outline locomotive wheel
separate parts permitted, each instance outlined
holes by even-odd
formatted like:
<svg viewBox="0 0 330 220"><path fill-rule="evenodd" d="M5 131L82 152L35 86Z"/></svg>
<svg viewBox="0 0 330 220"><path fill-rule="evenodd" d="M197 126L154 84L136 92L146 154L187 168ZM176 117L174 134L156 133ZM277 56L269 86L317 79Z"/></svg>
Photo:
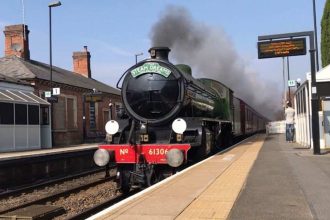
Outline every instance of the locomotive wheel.
<svg viewBox="0 0 330 220"><path fill-rule="evenodd" d="M118 184L121 192L122 191L123 193L127 193L129 192L131 188L130 177L130 171L128 170L121 170L120 173L119 182Z"/></svg>
<svg viewBox="0 0 330 220"><path fill-rule="evenodd" d="M156 174L156 171L154 170L153 169L149 175L148 173L147 180L147 185L150 186L158 182L159 180Z"/></svg>
<svg viewBox="0 0 330 220"><path fill-rule="evenodd" d="M233 138L232 134L228 131L224 131L226 132L220 134L217 139L216 142L216 148L221 150L226 148L232 145L233 143Z"/></svg>
<svg viewBox="0 0 330 220"><path fill-rule="evenodd" d="M227 147L231 147L229 146L233 145L233 135L232 134L228 132L227 139L227 144L226 142Z"/></svg>
<svg viewBox="0 0 330 220"><path fill-rule="evenodd" d="M226 144L225 142L226 136L225 134L221 133L220 133L216 139L216 148L217 150L221 150L225 148Z"/></svg>
<svg viewBox="0 0 330 220"><path fill-rule="evenodd" d="M205 128L203 128L202 131L202 141L201 145L198 150L198 159L202 159L207 157L207 156L210 152L208 151L211 151L213 147L212 139L212 135L210 135L210 133L209 129Z"/></svg>

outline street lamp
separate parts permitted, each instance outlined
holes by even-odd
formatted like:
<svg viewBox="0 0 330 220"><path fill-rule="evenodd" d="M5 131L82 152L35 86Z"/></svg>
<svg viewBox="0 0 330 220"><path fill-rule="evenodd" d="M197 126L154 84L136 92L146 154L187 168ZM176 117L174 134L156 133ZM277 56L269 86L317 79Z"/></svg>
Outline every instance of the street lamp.
<svg viewBox="0 0 330 220"><path fill-rule="evenodd" d="M57 7L61 5L61 2L59 1L54 1L50 3L49 2L48 8L49 6L49 51L50 55L49 53L50 73L50 81L51 93L51 97L53 96L52 77L52 27L51 10L53 7Z"/></svg>
<svg viewBox="0 0 330 220"><path fill-rule="evenodd" d="M61 2L59 1L53 1L48 5L49 9L49 48L50 70L50 82L51 96L50 100L51 106L51 120L50 118L51 122L53 118L53 104L52 104L54 100L53 99L53 94L52 77L52 41L51 16L51 8L53 7L57 7L61 5ZM51 126L51 133L52 145L54 142L54 135L52 130L53 124Z"/></svg>
<svg viewBox="0 0 330 220"><path fill-rule="evenodd" d="M296 83L296 87L298 88L301 84L301 79L299 78L297 78Z"/></svg>
<svg viewBox="0 0 330 220"><path fill-rule="evenodd" d="M142 56L143 55L142 51L141 53L135 54L135 61L137 65L137 58L138 56Z"/></svg>

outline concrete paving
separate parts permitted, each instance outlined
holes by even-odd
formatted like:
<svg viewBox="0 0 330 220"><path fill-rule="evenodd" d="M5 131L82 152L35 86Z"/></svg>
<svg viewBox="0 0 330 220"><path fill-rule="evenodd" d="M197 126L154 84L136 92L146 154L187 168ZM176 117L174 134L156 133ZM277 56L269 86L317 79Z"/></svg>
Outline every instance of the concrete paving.
<svg viewBox="0 0 330 220"><path fill-rule="evenodd" d="M233 207L228 218L233 220L242 219L330 219L330 154L317 155L313 155L312 150L302 148L297 144L285 142L284 135L274 135L268 136L248 177L247 181Z"/></svg>

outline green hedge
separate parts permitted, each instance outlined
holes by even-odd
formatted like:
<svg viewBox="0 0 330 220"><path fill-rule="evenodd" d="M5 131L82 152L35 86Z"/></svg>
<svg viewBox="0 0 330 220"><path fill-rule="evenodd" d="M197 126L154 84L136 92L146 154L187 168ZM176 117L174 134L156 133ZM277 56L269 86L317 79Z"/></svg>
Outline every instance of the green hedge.
<svg viewBox="0 0 330 220"><path fill-rule="evenodd" d="M325 4L324 10L321 22L321 50L322 66L324 67L330 64L330 0L327 0Z"/></svg>

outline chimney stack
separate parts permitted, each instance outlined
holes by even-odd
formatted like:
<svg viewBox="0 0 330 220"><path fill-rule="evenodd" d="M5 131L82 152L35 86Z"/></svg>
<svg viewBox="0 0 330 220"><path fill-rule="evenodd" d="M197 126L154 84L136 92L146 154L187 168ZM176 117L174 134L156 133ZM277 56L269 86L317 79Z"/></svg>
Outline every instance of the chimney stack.
<svg viewBox="0 0 330 220"><path fill-rule="evenodd" d="M8 56L15 55L29 61L30 57L29 44L28 35L29 33L28 26L23 24L17 24L19 25L14 25L6 26L4 31L5 37L5 56Z"/></svg>
<svg viewBox="0 0 330 220"><path fill-rule="evenodd" d="M153 47L148 50L148 52L149 52L152 59L158 59L162 60L169 61L168 57L169 53L171 50L167 47Z"/></svg>
<svg viewBox="0 0 330 220"><path fill-rule="evenodd" d="M73 66L74 70L73 71L80 74L84 76L84 77L91 78L90 58L91 56L89 50L88 52L87 47L88 46L84 46L84 51L82 52L73 52Z"/></svg>

